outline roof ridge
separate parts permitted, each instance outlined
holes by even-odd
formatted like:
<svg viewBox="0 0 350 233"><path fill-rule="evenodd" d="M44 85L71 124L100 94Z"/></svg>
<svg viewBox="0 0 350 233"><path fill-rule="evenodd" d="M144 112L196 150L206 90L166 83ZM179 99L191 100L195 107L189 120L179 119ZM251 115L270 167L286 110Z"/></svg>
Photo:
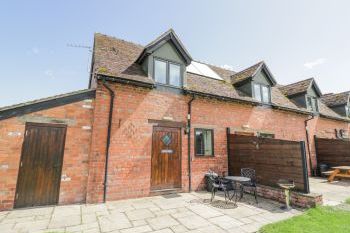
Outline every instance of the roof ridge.
<svg viewBox="0 0 350 233"><path fill-rule="evenodd" d="M292 83L285 85L281 86L284 87L285 87L296 84L307 81L312 80L314 80L314 78L313 77L306 79L302 80Z"/></svg>
<svg viewBox="0 0 350 233"><path fill-rule="evenodd" d="M259 68L260 66L261 65L265 63L264 61L261 61L257 63L248 67L247 68L232 75L232 76L237 75L244 72L253 67L259 64Z"/></svg>
<svg viewBox="0 0 350 233"><path fill-rule="evenodd" d="M47 97L41 98L36 99L11 105L0 107L0 112L6 110L23 106L30 105L35 103L48 101L54 99L60 98L73 95L79 94L91 91L95 91L95 89L83 89L75 91L59 94Z"/></svg>
<svg viewBox="0 0 350 233"><path fill-rule="evenodd" d="M97 35L103 36L108 38L121 41L131 44L144 48L145 46L138 43L136 43L132 41L126 40L118 37L105 34L99 32L95 32L94 34L94 38Z"/></svg>

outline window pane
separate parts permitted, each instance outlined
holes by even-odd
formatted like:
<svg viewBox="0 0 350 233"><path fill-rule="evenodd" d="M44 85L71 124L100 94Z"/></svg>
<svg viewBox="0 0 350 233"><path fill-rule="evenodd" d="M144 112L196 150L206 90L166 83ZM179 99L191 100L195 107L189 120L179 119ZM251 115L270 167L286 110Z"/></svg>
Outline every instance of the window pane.
<svg viewBox="0 0 350 233"><path fill-rule="evenodd" d="M318 106L317 99L316 98L312 98L312 107L313 111L319 112L318 111Z"/></svg>
<svg viewBox="0 0 350 233"><path fill-rule="evenodd" d="M261 102L261 94L260 85L256 84L254 84L254 99Z"/></svg>
<svg viewBox="0 0 350 233"><path fill-rule="evenodd" d="M263 102L268 103L270 102L270 98L269 95L270 97L269 88L266 86L262 86L262 96Z"/></svg>
<svg viewBox="0 0 350 233"><path fill-rule="evenodd" d="M212 130L206 130L202 129L200 130L196 130L195 137L196 135L196 146L195 144L196 151L196 155L213 155L213 148L212 141L213 139Z"/></svg>
<svg viewBox="0 0 350 233"><path fill-rule="evenodd" d="M307 105L309 110L313 110L312 107L312 102L311 97L307 97Z"/></svg>
<svg viewBox="0 0 350 233"><path fill-rule="evenodd" d="M179 65L171 64L170 62L169 67L169 79L170 85L179 86L181 85L181 69Z"/></svg>
<svg viewBox="0 0 350 233"><path fill-rule="evenodd" d="M166 68L167 66L166 62L161 61L157 60L154 60L154 77L156 82L166 84L166 74L167 70Z"/></svg>

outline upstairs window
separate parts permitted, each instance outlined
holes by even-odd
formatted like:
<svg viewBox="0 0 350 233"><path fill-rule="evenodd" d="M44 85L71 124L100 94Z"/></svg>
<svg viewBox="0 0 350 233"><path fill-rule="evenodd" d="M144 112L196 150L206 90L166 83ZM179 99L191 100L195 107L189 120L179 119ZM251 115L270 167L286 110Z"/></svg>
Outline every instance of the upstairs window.
<svg viewBox="0 0 350 233"><path fill-rule="evenodd" d="M195 150L196 156L214 156L214 149L213 147L214 143L213 134L213 130L211 129L195 129Z"/></svg>
<svg viewBox="0 0 350 233"><path fill-rule="evenodd" d="M319 111L318 102L317 98L312 96L308 96L306 97L307 99L307 106L308 110L312 111L313 112L317 112Z"/></svg>
<svg viewBox="0 0 350 233"><path fill-rule="evenodd" d="M154 59L154 80L158 83L174 86L180 87L182 84L181 66L178 64L169 61L157 59Z"/></svg>
<svg viewBox="0 0 350 233"><path fill-rule="evenodd" d="M268 86L267 85L254 83L253 86L253 98L258 101L264 103L269 103L271 102L270 87Z"/></svg>

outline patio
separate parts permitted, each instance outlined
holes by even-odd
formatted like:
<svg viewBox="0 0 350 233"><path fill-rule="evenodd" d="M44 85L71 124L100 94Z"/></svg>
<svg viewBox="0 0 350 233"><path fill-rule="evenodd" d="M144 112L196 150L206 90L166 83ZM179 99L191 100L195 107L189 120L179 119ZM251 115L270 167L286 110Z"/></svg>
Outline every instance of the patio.
<svg viewBox="0 0 350 233"><path fill-rule="evenodd" d="M212 206L223 204L223 198L217 196L213 205L207 202L211 195L206 192L197 192L195 193L186 193L175 195L159 196L127 200L108 202L104 204L85 205L85 204L26 209L0 212L0 232L9 233L34 233L55 232L59 233L64 232L102 233L106 232L117 233L141 233L146 232L169 233L180 232L203 233L240 232L244 233L251 232L255 232L263 225L285 219L301 213L301 211L293 209L287 213L279 209L281 204L268 200L259 198L259 204L255 204L254 198L250 195L246 195L237 207L225 209Z"/></svg>
<svg viewBox="0 0 350 233"><path fill-rule="evenodd" d="M349 180L339 181L334 181L330 183L329 182L328 183L326 178L312 177L309 178L310 187L310 191L316 193L322 194L323 196L323 204L326 205L332 205L330 206L338 205L345 201L345 199L349 198L350 196L350 184Z"/></svg>

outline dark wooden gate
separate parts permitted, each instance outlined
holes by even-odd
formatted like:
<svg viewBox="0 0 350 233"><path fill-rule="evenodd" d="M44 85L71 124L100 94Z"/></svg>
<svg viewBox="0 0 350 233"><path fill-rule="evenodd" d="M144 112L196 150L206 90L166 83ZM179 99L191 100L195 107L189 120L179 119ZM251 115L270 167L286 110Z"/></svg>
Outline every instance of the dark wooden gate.
<svg viewBox="0 0 350 233"><path fill-rule="evenodd" d="M15 208L16 208L57 204L58 202L60 182L63 159L66 130L66 125L54 124L49 124L27 123L25 132L17 184L15 200Z"/></svg>
<svg viewBox="0 0 350 233"><path fill-rule="evenodd" d="M309 191L309 185L306 159L305 146L304 142L290 141L266 138L260 138L253 136L245 136L229 134L228 137L229 155L228 162L229 175L239 175L241 168L252 168L256 170L257 180L258 184L273 186L277 186L278 179L292 179L296 185L296 190L308 193Z"/></svg>
<svg viewBox="0 0 350 233"><path fill-rule="evenodd" d="M157 190L179 188L181 187L181 134L179 128L159 127L153 127L153 133L151 171L151 190Z"/></svg>
<svg viewBox="0 0 350 233"><path fill-rule="evenodd" d="M349 140L341 139L333 139L321 138L315 137L316 155L317 160L317 164L326 164L330 166L349 166L350 164L350 142Z"/></svg>

